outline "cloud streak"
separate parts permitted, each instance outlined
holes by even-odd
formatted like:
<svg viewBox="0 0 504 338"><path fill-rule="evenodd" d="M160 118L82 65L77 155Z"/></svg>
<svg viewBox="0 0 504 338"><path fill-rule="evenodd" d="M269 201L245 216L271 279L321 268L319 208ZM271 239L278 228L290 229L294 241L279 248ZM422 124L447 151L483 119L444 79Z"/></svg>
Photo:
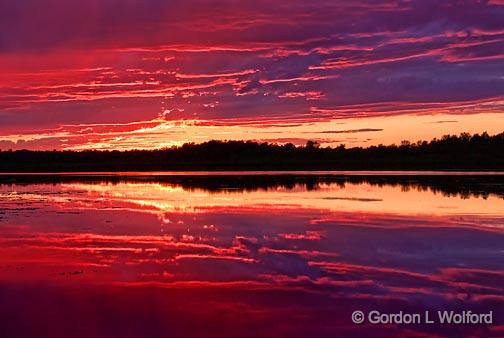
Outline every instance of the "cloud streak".
<svg viewBox="0 0 504 338"><path fill-rule="evenodd" d="M114 137L87 138L72 132L65 126L107 124L110 132L122 133L126 123L150 123L162 113L168 122L190 120L220 127L224 134L229 124L307 124L338 119L423 114L458 114L503 113L504 55L501 47L504 42L503 6L499 2L411 1L407 2L329 1L279 1L274 4L261 0L248 3L226 0L212 6L201 0L163 2L154 0L148 2L107 0L92 0L80 5L60 0L50 0L41 18L41 3L32 0L1 4L0 77L0 137L3 150L19 140L14 135L38 133L42 130L54 130L51 145L57 148L82 147L93 142L100 146L114 147ZM24 144L29 148L40 149L51 148L46 139ZM285 127L284 134L275 138L288 138L292 131ZM75 144L67 144L68 135L75 140ZM392 138L387 128L381 134ZM162 146L169 141L170 135L166 134ZM64 137L57 135L62 130L69 134ZM185 141L199 141L187 136ZM496 125L494 119L486 125Z"/></svg>

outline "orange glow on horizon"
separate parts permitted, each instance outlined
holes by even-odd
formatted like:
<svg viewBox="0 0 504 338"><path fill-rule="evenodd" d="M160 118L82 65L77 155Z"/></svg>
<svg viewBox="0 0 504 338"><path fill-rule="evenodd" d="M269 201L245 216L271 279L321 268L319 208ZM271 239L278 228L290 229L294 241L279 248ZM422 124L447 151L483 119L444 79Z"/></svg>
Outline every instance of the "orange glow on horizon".
<svg viewBox="0 0 504 338"><path fill-rule="evenodd" d="M504 115L497 113L490 113L455 115L441 113L439 114L405 115L329 120L325 121L281 123L277 122L268 122L264 124L252 123L228 123L224 124L211 121L191 120L167 120L161 117L148 121L120 124L93 124L67 125L60 128L39 133L30 133L0 136L0 141L13 143L5 149L23 149L26 144L47 139L60 139L64 142L60 145L62 150L77 150L96 149L107 150L154 149L181 145L189 142L200 143L212 140L248 140L281 144L290 143L303 146L307 140L315 140L323 146L336 146L343 144L349 147L364 147L381 144L400 144L404 139L413 142L438 138L447 134L458 134L462 132L495 134L503 132Z"/></svg>

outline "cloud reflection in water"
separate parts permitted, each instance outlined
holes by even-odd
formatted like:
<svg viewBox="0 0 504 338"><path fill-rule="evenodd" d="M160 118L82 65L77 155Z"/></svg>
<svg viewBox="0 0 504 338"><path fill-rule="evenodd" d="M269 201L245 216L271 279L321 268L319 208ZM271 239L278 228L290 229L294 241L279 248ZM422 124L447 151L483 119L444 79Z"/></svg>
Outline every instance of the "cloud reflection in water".
<svg viewBox="0 0 504 338"><path fill-rule="evenodd" d="M358 329L365 336L366 329L350 323L351 310L358 309L418 310L450 308L496 310L504 305L503 243L504 199L498 196L460 198L432 192L389 185L376 186L368 183L322 184L311 190L301 184L250 191L189 189L176 184L141 182L101 183L68 182L56 184L1 185L0 240L0 300L31 323L36 310L45 305L51 314L70 312L96 322L95 316L105 315L108 321L86 329L76 335L103 337L105 332L131 316L120 309L128 303L136 317L125 325L139 337L163 337L169 332L197 336L199 328L207 327L211 335L226 336L247 328L249 332L259 334L258 322L270 336L305 336L311 332L323 336L337 333L351 335ZM464 328L423 327L379 328L382 335L417 334L460 335ZM100 304L95 315L90 313L87 297L107 299L107 306ZM134 326L142 320L152 323L155 334L147 333ZM167 306L174 322L154 323ZM179 325L190 317L200 321L200 326L184 329ZM471 328L498 336L502 326ZM23 300L29 295L41 303L27 311ZM1 320L9 332L18 332L14 324ZM73 298L81 302L69 311L66 302ZM53 330L52 337L65 336Z"/></svg>

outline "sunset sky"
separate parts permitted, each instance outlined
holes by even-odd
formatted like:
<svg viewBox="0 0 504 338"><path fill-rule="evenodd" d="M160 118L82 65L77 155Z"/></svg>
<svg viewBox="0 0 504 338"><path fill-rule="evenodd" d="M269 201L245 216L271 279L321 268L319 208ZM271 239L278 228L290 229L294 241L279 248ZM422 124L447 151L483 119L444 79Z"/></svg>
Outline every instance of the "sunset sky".
<svg viewBox="0 0 504 338"><path fill-rule="evenodd" d="M442 1L420 0L387 1L297 0L222 0L218 1L200 0L20 0L0 2L0 149L111 149L156 148L215 139L233 139L302 144L314 139L324 145L362 146L428 139L450 133L486 131L491 134L504 131L504 1Z"/></svg>

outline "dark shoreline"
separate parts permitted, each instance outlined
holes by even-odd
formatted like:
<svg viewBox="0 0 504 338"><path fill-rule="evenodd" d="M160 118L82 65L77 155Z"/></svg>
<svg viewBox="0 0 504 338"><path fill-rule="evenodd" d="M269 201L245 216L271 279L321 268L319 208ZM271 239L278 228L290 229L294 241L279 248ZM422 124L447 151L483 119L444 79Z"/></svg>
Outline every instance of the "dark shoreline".
<svg viewBox="0 0 504 338"><path fill-rule="evenodd" d="M377 171L390 170L409 170L422 171L433 170L456 171L493 171L504 170L504 133L492 136L485 133L472 135L464 133L459 136L444 135L441 139L411 143L405 141L398 145L347 148L342 145L335 148L321 147L315 142L310 141L303 147L297 147L290 143L284 145L246 141L211 141L199 144L187 143L180 147L154 150L101 151L97 150L75 151L0 151L0 172L95 172L150 171L241 171L276 170L287 171L346 170L350 171L361 170Z"/></svg>

